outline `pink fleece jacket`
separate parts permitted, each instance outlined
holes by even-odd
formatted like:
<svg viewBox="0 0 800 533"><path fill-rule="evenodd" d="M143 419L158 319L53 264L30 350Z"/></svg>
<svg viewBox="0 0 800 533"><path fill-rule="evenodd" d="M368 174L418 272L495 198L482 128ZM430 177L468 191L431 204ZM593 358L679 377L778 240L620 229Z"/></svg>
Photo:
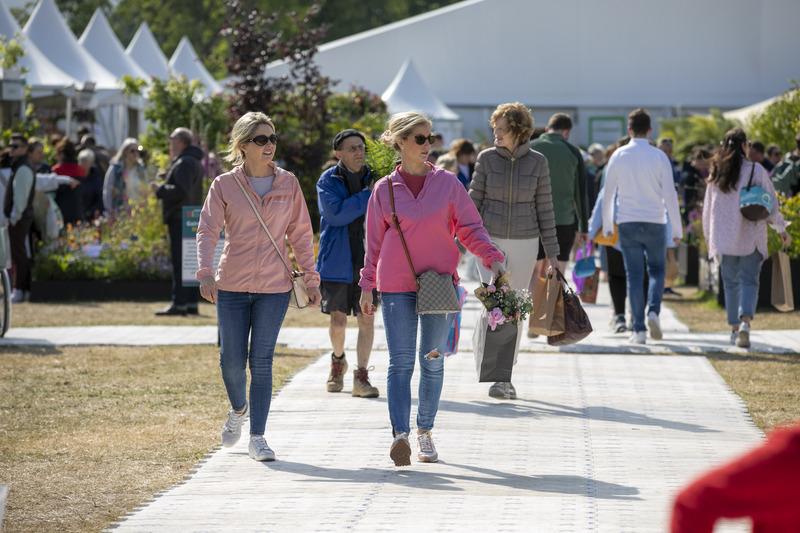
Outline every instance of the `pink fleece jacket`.
<svg viewBox="0 0 800 533"><path fill-rule="evenodd" d="M388 177L392 178L396 212L417 275L432 269L440 274L451 273L458 279L456 271L459 253L454 236L471 252L482 259L483 265L490 269L494 261L504 261L504 255L493 246L474 204L464 187L452 173L437 167L432 167L418 196L414 197L397 170L377 182L368 203L366 223L366 246L365 263L359 284L364 291L376 288L382 292L411 292L416 290L416 284L397 231L393 227Z"/></svg>
<svg viewBox="0 0 800 533"><path fill-rule="evenodd" d="M280 249L287 264L291 267L286 244L287 236L300 270L304 273L307 286L317 287L320 279L315 267L313 232L305 200L298 181L293 174L272 164L275 176L272 190L261 199L256 193L240 165L230 172L220 175L213 181L201 212L197 234L197 252L199 267L196 276L199 281L206 275L215 275L218 289L235 292L262 293L288 292L292 286L290 276L242 191L234 179L235 174L255 204ZM225 243L218 264L214 264L215 248L224 227Z"/></svg>

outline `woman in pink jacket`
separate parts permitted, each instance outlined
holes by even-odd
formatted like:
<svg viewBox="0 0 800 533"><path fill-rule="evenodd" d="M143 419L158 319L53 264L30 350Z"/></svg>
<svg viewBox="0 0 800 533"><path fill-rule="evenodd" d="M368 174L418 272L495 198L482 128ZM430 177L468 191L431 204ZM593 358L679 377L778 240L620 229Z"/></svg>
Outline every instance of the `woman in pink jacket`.
<svg viewBox="0 0 800 533"><path fill-rule="evenodd" d="M389 195L390 177L397 217L416 273L433 270L440 274L452 274L456 282L459 251L454 236L498 276L503 274L503 254L493 246L474 204L455 175L426 162L434 140L429 119L419 113L410 112L393 115L389 120L389 129L383 134L382 141L400 154L401 163L391 175L378 181L368 202L365 263L359 284L362 289L360 304L365 316L375 312L372 289L377 287L381 298L389 355L387 387L388 405L394 439L389 453L396 466L410 465L411 448L409 443L411 398L410 384L417 355L421 370L417 419L418 461L435 462L438 458L431 436L443 383L443 359L452 314L416 314L416 283L397 231L392 223L392 209ZM420 344L416 346L417 328L421 327Z"/></svg>
<svg viewBox="0 0 800 533"><path fill-rule="evenodd" d="M250 417L249 456L258 461L273 461L275 456L263 437L272 393L272 369L273 355L279 331L288 306L292 282L284 264L260 223L245 194L250 197L273 236L286 263L290 265L284 237L288 237L299 267L304 273L312 307L320 303L319 276L315 270L312 227L304 198L298 181L293 174L275 165L273 159L278 139L272 122L264 113L250 112L240 118L233 127L227 160L234 166L233 171L218 176L211 185L201 213L197 232L198 278L202 297L217 305L220 340L220 365L223 379L231 405L227 421L222 430L222 446L231 447L239 440L244 419ZM225 232L224 246L218 264L214 264L215 249L223 228ZM248 362L251 376L249 403L246 398L247 368Z"/></svg>

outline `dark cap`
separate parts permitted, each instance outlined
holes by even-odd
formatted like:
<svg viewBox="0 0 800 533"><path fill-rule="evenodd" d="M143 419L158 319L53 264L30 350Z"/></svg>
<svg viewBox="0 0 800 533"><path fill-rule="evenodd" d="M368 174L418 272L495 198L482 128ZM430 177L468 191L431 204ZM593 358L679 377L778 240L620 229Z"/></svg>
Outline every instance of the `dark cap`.
<svg viewBox="0 0 800 533"><path fill-rule="evenodd" d="M365 136L358 131L354 129L347 129L342 131L336 135L333 141L333 150L338 151L343 141L347 138L354 136L358 137L366 144Z"/></svg>

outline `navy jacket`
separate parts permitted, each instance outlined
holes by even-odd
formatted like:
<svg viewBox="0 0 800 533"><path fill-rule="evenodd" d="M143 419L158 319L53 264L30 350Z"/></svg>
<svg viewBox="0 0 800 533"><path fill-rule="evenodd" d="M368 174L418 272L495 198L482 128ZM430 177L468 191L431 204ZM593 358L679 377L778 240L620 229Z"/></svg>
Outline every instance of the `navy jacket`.
<svg viewBox="0 0 800 533"><path fill-rule="evenodd" d="M322 280L327 281L353 283L354 276L349 237L349 224L366 214L367 204L371 194L368 188L350 196L343 178L339 173L339 167L335 165L321 174L316 186L319 210L321 217L320 226L319 249L316 268ZM363 181L365 188L371 179L371 172L367 171Z"/></svg>

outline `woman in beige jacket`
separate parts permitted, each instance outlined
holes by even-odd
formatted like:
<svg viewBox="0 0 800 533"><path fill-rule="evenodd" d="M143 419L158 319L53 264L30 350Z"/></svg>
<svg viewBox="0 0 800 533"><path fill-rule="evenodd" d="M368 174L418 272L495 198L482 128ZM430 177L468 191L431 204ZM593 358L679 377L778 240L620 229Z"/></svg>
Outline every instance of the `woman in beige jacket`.
<svg viewBox="0 0 800 533"><path fill-rule="evenodd" d="M533 118L529 110L521 103L500 104L491 116L490 123L493 130L495 146L481 152L478 156L469 189L469 193L483 219L483 224L496 247L502 251L506 258L505 269L509 272L512 290L527 289L536 263L540 237L546 254L553 268L557 268L558 247L553 209L548 162L542 154L530 149L529 140L533 132ZM490 387L489 396L497 398L516 399L516 391L510 382L497 382ZM516 344L515 361L519 349L522 327L520 321ZM483 282L489 282L490 273L483 268L482 273Z"/></svg>
<svg viewBox="0 0 800 533"><path fill-rule="evenodd" d="M276 457L263 438L272 392L272 359L279 331L288 306L292 282L284 264L291 264L284 242L288 238L299 267L304 273L312 307L320 303L319 276L315 270L312 227L304 198L297 179L293 174L276 166L273 159L278 139L272 122L264 113L250 112L241 117L233 127L227 160L235 165L232 171L218 176L211 185L201 213L197 232L198 278L202 297L217 305L220 340L220 367L231 405L228 418L222 430L222 446L231 447L239 440L244 419L250 417L249 456L258 461L272 461ZM280 248L283 261L261 225L245 194L250 197ZM225 242L218 264L214 264L215 247L224 228ZM249 402L246 397L247 369L249 363L251 378Z"/></svg>

